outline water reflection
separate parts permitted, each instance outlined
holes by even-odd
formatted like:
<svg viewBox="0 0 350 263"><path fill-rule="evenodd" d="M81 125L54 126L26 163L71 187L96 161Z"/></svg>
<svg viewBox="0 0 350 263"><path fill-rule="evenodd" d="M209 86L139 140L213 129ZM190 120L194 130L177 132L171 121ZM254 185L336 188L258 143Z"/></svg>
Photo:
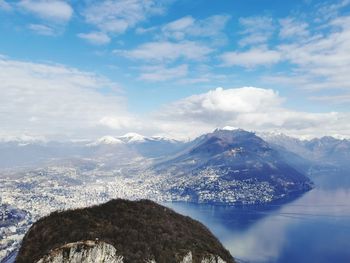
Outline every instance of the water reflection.
<svg viewBox="0 0 350 263"><path fill-rule="evenodd" d="M181 203L167 204L180 213L188 215L202 222L210 228L236 258L249 262L323 262L350 262L350 188L323 189L318 188L287 204L281 204L244 208L225 206L200 205Z"/></svg>

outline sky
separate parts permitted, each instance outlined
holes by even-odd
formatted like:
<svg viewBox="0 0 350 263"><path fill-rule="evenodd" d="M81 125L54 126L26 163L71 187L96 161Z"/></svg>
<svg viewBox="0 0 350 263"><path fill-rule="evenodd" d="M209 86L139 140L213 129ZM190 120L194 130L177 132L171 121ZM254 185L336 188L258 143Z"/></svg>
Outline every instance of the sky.
<svg viewBox="0 0 350 263"><path fill-rule="evenodd" d="M350 137L350 0L317 1L313 0L161 0L0 0L0 139L5 140L16 138L43 138L55 140L78 139L92 139L107 135L121 135L127 132L135 132L147 135L162 135L180 139L193 138L218 127L231 126L259 132L282 132L292 136L307 138L326 136Z"/></svg>

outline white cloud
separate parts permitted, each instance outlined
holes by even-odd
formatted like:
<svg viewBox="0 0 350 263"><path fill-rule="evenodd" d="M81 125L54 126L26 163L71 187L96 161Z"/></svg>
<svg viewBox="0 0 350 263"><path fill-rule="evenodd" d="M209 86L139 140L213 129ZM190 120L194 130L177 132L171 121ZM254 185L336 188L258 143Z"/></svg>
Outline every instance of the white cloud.
<svg viewBox="0 0 350 263"><path fill-rule="evenodd" d="M270 38L275 31L275 27L273 21L271 17L263 16L256 16L254 17L248 17L240 18L239 21L240 24L243 29L240 33L243 37L239 42L240 45L243 46L259 44L265 44Z"/></svg>
<svg viewBox="0 0 350 263"><path fill-rule="evenodd" d="M87 23L94 25L103 32L119 34L124 33L128 29L133 27L140 22L145 20L148 16L163 14L165 10L164 2L153 0L106 0L102 1L92 1L87 8L83 11L83 15Z"/></svg>
<svg viewBox="0 0 350 263"><path fill-rule="evenodd" d="M290 17L287 18L279 20L281 27L279 34L280 38L288 38L303 37L307 37L309 34L308 28L308 24L307 23L298 21Z"/></svg>
<svg viewBox="0 0 350 263"><path fill-rule="evenodd" d="M191 60L201 60L205 59L207 55L213 51L213 49L199 43L191 41L185 41L176 43L168 41L161 41L159 42L150 42L143 44L136 48L132 50L115 50L114 53L124 56L131 59L135 59L144 60L152 62L173 61L181 58Z"/></svg>
<svg viewBox="0 0 350 263"><path fill-rule="evenodd" d="M156 117L158 126L166 133L181 137L193 137L205 132L211 131L217 127L231 126L244 128L248 130L263 131L271 131L278 130L291 135L302 136L317 136L339 134L350 137L350 113L339 113L335 112L321 113L313 113L294 111L283 106L284 98L280 97L278 93L270 89L265 89L250 87L244 87L235 89L226 89L218 88L203 94L194 95L175 102L163 108Z"/></svg>
<svg viewBox="0 0 350 263"><path fill-rule="evenodd" d="M268 110L272 110L277 108L281 104L282 100L273 90L255 88L253 87L242 87L244 88L232 89L228 89L218 88L203 94L195 95L186 98L176 102L169 106L171 114L184 119L189 118L194 118L199 117L199 119L205 118L215 112L224 114L229 113L229 115L236 113L248 113L255 112L261 109ZM173 111L174 109L178 110Z"/></svg>
<svg viewBox="0 0 350 263"><path fill-rule="evenodd" d="M99 124L100 124L114 130L128 129L132 128L133 129L141 129L139 128L143 126L139 123L139 121L134 118L132 118L126 114L125 115L117 116L106 116L102 118L99 120Z"/></svg>
<svg viewBox="0 0 350 263"><path fill-rule="evenodd" d="M40 35L52 36L56 35L55 30L52 28L48 26L40 24L31 24L27 26L29 27L28 28L36 33Z"/></svg>
<svg viewBox="0 0 350 263"><path fill-rule="evenodd" d="M66 22L70 20L73 14L73 10L71 6L67 2L58 0L21 0L18 4L19 7L26 11L34 14L44 19L57 22Z"/></svg>
<svg viewBox="0 0 350 263"><path fill-rule="evenodd" d="M342 95L337 95L319 96L313 96L309 98L312 100L318 101L325 102L333 104L345 104L350 103L350 94L340 94Z"/></svg>
<svg viewBox="0 0 350 263"><path fill-rule="evenodd" d="M194 67L189 68L189 64L182 64L175 66L170 66L162 64L157 65L148 65L139 67L141 73L140 74L139 79L148 81L157 82L173 80L173 83L184 85L187 85L203 83L221 83L228 78L227 76L222 74L217 74L211 73L212 68L202 64L200 66Z"/></svg>
<svg viewBox="0 0 350 263"><path fill-rule="evenodd" d="M229 52L223 53L220 57L224 66L242 66L248 68L252 68L258 66L267 66L281 62L282 56L280 52L275 50L271 50L264 48L253 48L247 51L237 52Z"/></svg>
<svg viewBox="0 0 350 263"><path fill-rule="evenodd" d="M187 76L188 72L188 65L185 64L174 67L172 67L168 68L163 66L152 66L144 67L143 70L144 72L140 75L140 79L142 80L153 81L163 81L181 78Z"/></svg>
<svg viewBox="0 0 350 263"><path fill-rule="evenodd" d="M10 135L15 136L29 135L53 137L60 135L78 138L101 136L111 132L142 131L146 133L163 133L180 138L191 137L210 131L217 127L231 126L240 127L250 130L267 131L279 130L292 135L314 136L338 134L344 136L350 136L350 114L333 112L325 113L315 113L301 112L290 110L283 105L285 99L273 90L248 87L233 89L226 89L218 88L205 93L191 96L164 106L151 116L146 115L137 117L132 115L127 111L125 99L114 89L119 89L118 85L97 75L60 65L42 64L12 60L4 57L0 57L0 120L2 124L0 136ZM161 75L165 78L171 78L178 73L180 78L187 73L187 65L170 68L158 68L160 75L153 75L150 67L149 74L143 77L149 80L157 81L162 80Z"/></svg>
<svg viewBox="0 0 350 263"><path fill-rule="evenodd" d="M188 37L216 37L221 34L230 18L230 16L226 15L214 15L202 20L197 20L190 16L183 17L179 19L169 23L161 27L162 37L169 38L177 40L182 40Z"/></svg>
<svg viewBox="0 0 350 263"><path fill-rule="evenodd" d="M136 34L140 34L140 35L149 33L154 32L159 29L155 26L146 28L140 27L136 28L136 31L135 29Z"/></svg>
<svg viewBox="0 0 350 263"><path fill-rule="evenodd" d="M171 22L163 26L162 29L164 31L176 32L185 30L188 28L193 26L195 22L195 19L191 16L186 16Z"/></svg>
<svg viewBox="0 0 350 263"><path fill-rule="evenodd" d="M183 85L193 84L204 83L221 83L227 80L227 75L221 74L217 74L209 72L192 71L190 72L194 74L194 76L188 76L187 78L183 78L179 80L179 83Z"/></svg>
<svg viewBox="0 0 350 263"><path fill-rule="evenodd" d="M11 5L4 0L0 0L0 10L3 10L8 11L12 10L12 9Z"/></svg>
<svg viewBox="0 0 350 263"><path fill-rule="evenodd" d="M79 37L95 45L102 45L110 43L111 40L109 36L106 34L102 32L91 32L89 33L79 33L78 36Z"/></svg>
<svg viewBox="0 0 350 263"><path fill-rule="evenodd" d="M107 130L111 125L105 120L114 119L113 128L121 130L128 128L133 129L134 119L126 110L125 99L114 90L119 89L118 85L106 79L91 73L85 72L59 65L41 64L7 59L2 57L0 61L0 122L2 123L0 135L19 135L28 134L46 136L64 135L81 137L94 135ZM109 94L104 93L106 89L110 90Z"/></svg>
<svg viewBox="0 0 350 263"><path fill-rule="evenodd" d="M348 6L350 4L350 0L342 0L338 1L334 1L331 5L330 2L323 2L318 8L317 17L316 21L320 22L323 21L336 18L339 14L339 11L344 8Z"/></svg>
<svg viewBox="0 0 350 263"><path fill-rule="evenodd" d="M275 81L281 83L293 85L299 82L298 87L310 90L329 89L350 89L350 16L343 16L335 19L326 24L328 28L328 32L323 35L312 36L305 38L305 41L295 41L289 44L281 44L276 48L283 54L283 58L292 64L291 73L276 77L269 77L269 81Z"/></svg>

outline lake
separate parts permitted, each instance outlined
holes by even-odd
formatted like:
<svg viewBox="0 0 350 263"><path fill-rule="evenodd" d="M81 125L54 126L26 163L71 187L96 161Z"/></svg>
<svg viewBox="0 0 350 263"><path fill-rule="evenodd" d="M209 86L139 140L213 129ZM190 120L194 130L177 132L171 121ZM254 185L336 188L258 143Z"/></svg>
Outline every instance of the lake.
<svg viewBox="0 0 350 263"><path fill-rule="evenodd" d="M350 262L350 187L323 187L319 186L296 199L288 203L259 206L240 207L185 203L179 202L165 204L181 214L188 215L204 223L220 240L224 245L239 262L264 263L282 262L287 263L308 263L312 262L323 263L335 262L340 263Z"/></svg>

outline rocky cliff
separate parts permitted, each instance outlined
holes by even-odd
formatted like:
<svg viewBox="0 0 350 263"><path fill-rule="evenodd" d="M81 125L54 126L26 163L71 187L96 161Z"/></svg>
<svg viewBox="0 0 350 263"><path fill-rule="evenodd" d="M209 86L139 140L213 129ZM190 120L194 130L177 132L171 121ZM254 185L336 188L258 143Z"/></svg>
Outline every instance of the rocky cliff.
<svg viewBox="0 0 350 263"><path fill-rule="evenodd" d="M53 213L35 223L26 234L16 260L17 263L84 263L101 262L146 263L231 263L235 262L230 254L207 228L200 223L188 217L183 216L170 209L148 200L130 201L119 199L110 201L102 205L86 208Z"/></svg>
<svg viewBox="0 0 350 263"><path fill-rule="evenodd" d="M98 262L103 263L123 263L123 256L118 255L117 251L114 246L111 245L104 242L94 241L86 240L88 241L82 241L71 243L66 244L58 248L53 249L36 263L60 263L64 262L71 263L94 263Z"/></svg>
<svg viewBox="0 0 350 263"><path fill-rule="evenodd" d="M70 243L64 245L51 251L36 263L95 263L97 262L102 263L124 263L124 256L119 255L115 247L111 245L104 242L87 240L88 241L82 241ZM226 263L223 259L218 256L208 254L200 259L200 263ZM188 252L179 263L193 263L193 257L192 252ZM144 263L158 263L154 260L145 260Z"/></svg>

